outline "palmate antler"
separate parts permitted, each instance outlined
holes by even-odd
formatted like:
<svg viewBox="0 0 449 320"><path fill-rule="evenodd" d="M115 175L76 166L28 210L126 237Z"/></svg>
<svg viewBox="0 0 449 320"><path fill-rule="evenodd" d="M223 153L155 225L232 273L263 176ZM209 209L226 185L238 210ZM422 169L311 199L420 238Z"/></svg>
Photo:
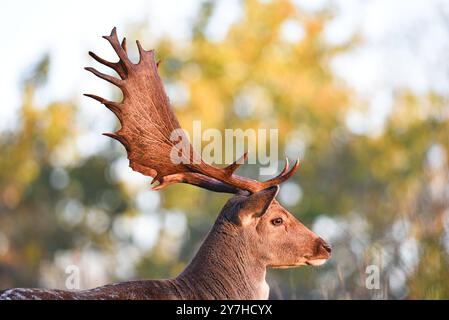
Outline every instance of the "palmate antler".
<svg viewBox="0 0 449 320"><path fill-rule="evenodd" d="M127 151L131 169L153 178L152 183L159 182L153 189L160 189L168 185L176 183L187 183L218 192L237 193L245 192L253 193L281 183L291 177L298 167L300 161L296 161L290 172L287 158L284 169L278 176L265 182L261 182L233 174L247 158L247 153L234 163L224 168L220 168L210 165L203 161L193 149L190 143L185 147L181 148L176 142L170 139L172 132L176 130L178 138L185 142L187 138L181 129L178 121L173 112L158 73L158 63L154 60L154 50L145 51L137 40L137 44L140 60L136 65L128 59L125 37L120 45L115 27L109 36L103 36L108 40L119 57L119 61L115 63L107 61L90 52L89 53L96 61L113 69L118 73L120 79L100 72L93 68L85 69L120 88L123 94L123 102L113 102L91 94L85 95L100 102L110 109L119 118L122 128L115 133L104 134L123 144ZM173 163L170 154L180 154L181 163Z"/></svg>

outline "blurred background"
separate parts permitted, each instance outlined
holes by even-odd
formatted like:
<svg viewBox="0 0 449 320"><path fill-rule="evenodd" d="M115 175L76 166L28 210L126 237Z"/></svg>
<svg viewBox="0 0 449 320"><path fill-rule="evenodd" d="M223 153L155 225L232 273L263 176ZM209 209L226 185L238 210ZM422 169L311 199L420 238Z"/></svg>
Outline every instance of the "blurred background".
<svg viewBox="0 0 449 320"><path fill-rule="evenodd" d="M119 125L111 112L81 94L94 93L114 100L121 93L82 69L87 65L99 67L86 55L89 49L110 60L116 60L111 47L102 37L117 25L119 37L127 36L132 57L137 57L132 41L139 38L147 49L154 48L161 63L160 72L180 123L188 129L193 120L202 119L203 128L279 128L280 157L300 158L303 163L297 175L282 186L279 201L309 227L333 244L333 257L324 267L268 271L272 299L449 299L449 178L448 159L449 137L449 1L282 0L152 1L137 0L53 1L6 0L0 4L0 25L3 47L0 53L2 105L0 109L0 289L19 286L65 288L66 266L79 265L82 289L113 282L141 278L175 277L190 260L229 195L217 194L181 184L157 192L149 190L150 179L130 170L122 145L100 134L111 131ZM368 290L365 284L369 264L380 268L380 289ZM258 165L245 165L238 174L258 178Z"/></svg>

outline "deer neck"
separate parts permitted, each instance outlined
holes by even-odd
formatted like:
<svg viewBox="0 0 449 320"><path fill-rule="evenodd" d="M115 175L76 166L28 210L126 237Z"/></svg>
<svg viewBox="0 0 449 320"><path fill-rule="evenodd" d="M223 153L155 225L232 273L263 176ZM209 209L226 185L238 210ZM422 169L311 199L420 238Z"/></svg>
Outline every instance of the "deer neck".
<svg viewBox="0 0 449 320"><path fill-rule="evenodd" d="M189 288L191 292L195 292L196 298L207 299L268 299L269 289L265 279L266 273L266 266L260 259L256 259L251 252L251 248L244 239L244 235L234 226L230 222L224 221L217 221L217 222L207 236L195 257L182 273L178 276L177 280L181 282L183 286Z"/></svg>

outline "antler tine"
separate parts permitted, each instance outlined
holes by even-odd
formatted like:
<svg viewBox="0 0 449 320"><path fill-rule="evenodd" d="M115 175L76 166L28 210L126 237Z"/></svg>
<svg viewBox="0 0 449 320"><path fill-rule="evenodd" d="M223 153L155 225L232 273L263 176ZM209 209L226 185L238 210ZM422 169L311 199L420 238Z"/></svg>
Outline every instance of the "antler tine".
<svg viewBox="0 0 449 320"><path fill-rule="evenodd" d="M120 142L125 148L128 152L130 151L130 147L128 141L122 136L116 133L103 133L103 135L107 136L116 140Z"/></svg>
<svg viewBox="0 0 449 320"><path fill-rule="evenodd" d="M268 188L275 185L278 185L290 178L295 172L298 169L299 165L299 160L298 158L290 171L288 171L289 166L289 162L287 157L286 159L286 163L282 172L276 177L266 181L262 183L264 189Z"/></svg>
<svg viewBox="0 0 449 320"><path fill-rule="evenodd" d="M98 62L111 68L115 70L117 66L116 63L111 62L104 59L95 54L94 52L90 51L87 53L94 59Z"/></svg>
<svg viewBox="0 0 449 320"><path fill-rule="evenodd" d="M123 66L120 61L115 63L113 62L108 61L100 57L93 52L89 51L89 55L98 62L111 68L117 72L122 79L125 79L126 75L126 72Z"/></svg>
<svg viewBox="0 0 449 320"><path fill-rule="evenodd" d="M136 40L136 44L138 49L139 55L141 58L143 54L144 55L146 51L143 48L139 40Z"/></svg>
<svg viewBox="0 0 449 320"><path fill-rule="evenodd" d="M139 55L139 60L138 64L144 64L148 65L153 68L154 67L157 73L157 70L159 63L155 61L155 55L154 50L144 50L139 40L136 40L136 44L138 49Z"/></svg>
<svg viewBox="0 0 449 320"><path fill-rule="evenodd" d="M118 119L121 119L121 107L120 103L114 102L92 94L84 94L84 95L97 101L104 105L115 114Z"/></svg>
<svg viewBox="0 0 449 320"><path fill-rule="evenodd" d="M103 73L99 71L94 68L90 67L85 67L85 70L91 72L98 77L107 81L115 85L120 88L123 87L124 83L123 80L118 79L114 77Z"/></svg>
<svg viewBox="0 0 449 320"><path fill-rule="evenodd" d="M123 43L125 43L125 47L124 47L120 44L117 36L116 27L114 27L111 32L112 33L108 36L103 36L104 39L108 40L108 41L111 45L125 67L127 68L131 65L131 61L128 58L126 51L126 41Z"/></svg>
<svg viewBox="0 0 449 320"><path fill-rule="evenodd" d="M127 55L127 46L126 37L124 37L121 44L122 49L124 50Z"/></svg>
<svg viewBox="0 0 449 320"><path fill-rule="evenodd" d="M282 176L288 171L289 167L289 161L288 157L286 157L285 162L284 168L278 176L278 177Z"/></svg>
<svg viewBox="0 0 449 320"><path fill-rule="evenodd" d="M241 157L231 164L225 168L224 169L226 172L228 176L230 176L247 160L248 156L248 151L246 151Z"/></svg>

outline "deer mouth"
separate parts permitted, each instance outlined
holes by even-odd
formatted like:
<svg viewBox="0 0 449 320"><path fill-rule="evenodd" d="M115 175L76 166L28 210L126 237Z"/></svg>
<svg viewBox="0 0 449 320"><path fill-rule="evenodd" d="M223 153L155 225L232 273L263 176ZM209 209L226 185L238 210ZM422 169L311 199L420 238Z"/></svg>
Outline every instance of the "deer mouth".
<svg viewBox="0 0 449 320"><path fill-rule="evenodd" d="M284 265L270 266L271 268L280 269L284 269L298 267L307 265L310 266L320 266L324 264L329 259L327 258L318 258L316 259L309 259L303 260L297 263L290 264Z"/></svg>
<svg viewBox="0 0 449 320"><path fill-rule="evenodd" d="M324 264L327 260L328 259L313 259L315 260L311 260L305 261L306 266L307 265L314 266L319 266Z"/></svg>

